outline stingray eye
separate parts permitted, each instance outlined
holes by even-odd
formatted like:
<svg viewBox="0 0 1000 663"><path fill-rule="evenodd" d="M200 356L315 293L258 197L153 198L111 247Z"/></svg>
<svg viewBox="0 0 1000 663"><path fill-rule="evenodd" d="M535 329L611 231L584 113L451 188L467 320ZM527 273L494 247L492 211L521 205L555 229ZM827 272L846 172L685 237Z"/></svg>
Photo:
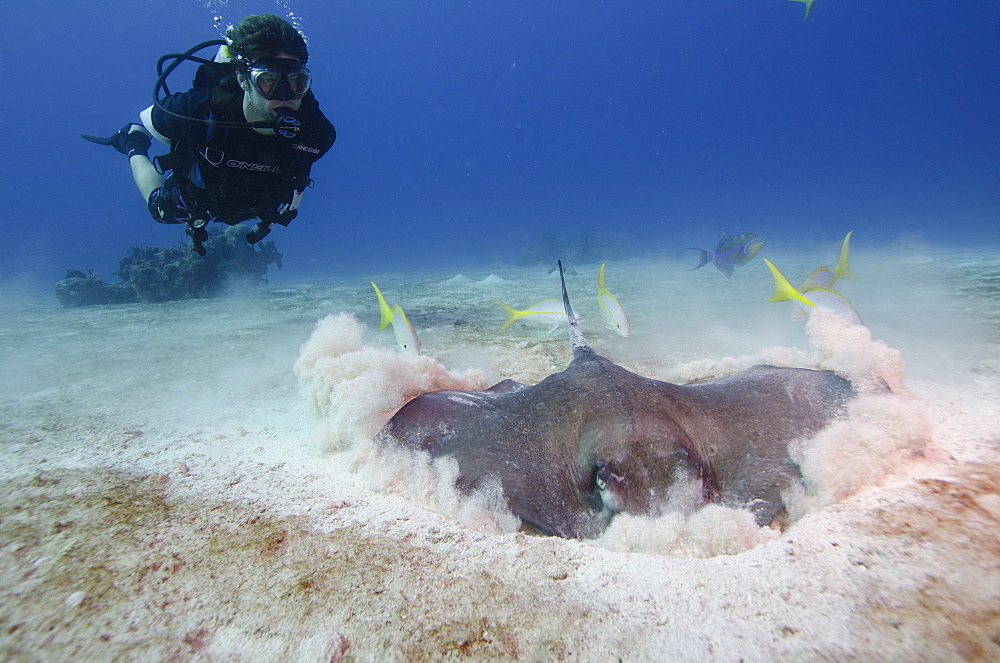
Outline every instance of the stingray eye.
<svg viewBox="0 0 1000 663"><path fill-rule="evenodd" d="M623 497L622 492L624 485L624 477L616 474L606 467L597 467L594 475L593 484L595 489L592 494L592 499L599 503L599 509L605 509L617 512L622 510L624 505L622 501Z"/></svg>
<svg viewBox="0 0 1000 663"><path fill-rule="evenodd" d="M597 472L595 479L595 484L599 490L604 491L608 489L609 485L610 473L606 469L602 469Z"/></svg>

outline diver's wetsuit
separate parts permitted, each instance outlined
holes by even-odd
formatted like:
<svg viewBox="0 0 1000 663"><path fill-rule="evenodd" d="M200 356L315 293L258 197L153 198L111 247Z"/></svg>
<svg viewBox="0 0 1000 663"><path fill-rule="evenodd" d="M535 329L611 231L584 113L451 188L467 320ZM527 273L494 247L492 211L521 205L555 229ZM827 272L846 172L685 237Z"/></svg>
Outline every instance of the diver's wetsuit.
<svg viewBox="0 0 1000 663"><path fill-rule="evenodd" d="M249 127L233 128L208 126L175 118L154 105L151 117L154 131L171 140L171 154L158 158L158 164L167 177L164 185L150 193L148 205L151 216L160 223L187 223L197 251L207 235L202 227L209 221L220 221L232 225L256 217L262 221L247 238L252 244L266 235L272 223L287 225L295 215L299 196L308 184L311 165L329 150L337 137L334 129L310 91L302 100L298 113L301 125L295 138L262 135ZM243 120L242 94L219 95L216 88L194 87L188 91L167 96L162 102L167 109L185 117L230 121Z"/></svg>

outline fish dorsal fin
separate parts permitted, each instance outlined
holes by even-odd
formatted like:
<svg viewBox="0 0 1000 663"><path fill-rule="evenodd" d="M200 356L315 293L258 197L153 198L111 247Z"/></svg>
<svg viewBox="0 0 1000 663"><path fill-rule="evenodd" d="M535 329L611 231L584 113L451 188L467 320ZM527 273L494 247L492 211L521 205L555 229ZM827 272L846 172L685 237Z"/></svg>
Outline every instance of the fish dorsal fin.
<svg viewBox="0 0 1000 663"><path fill-rule="evenodd" d="M717 254L721 253L726 246L734 237L727 231L722 231L722 234L719 239L715 248L715 253Z"/></svg>
<svg viewBox="0 0 1000 663"><path fill-rule="evenodd" d="M593 352L587 343L582 333L579 329L576 318L571 307L565 282L562 263L557 261L560 277L564 307L568 322L570 339L574 357L575 360L582 353L591 353Z"/></svg>
<svg viewBox="0 0 1000 663"><path fill-rule="evenodd" d="M833 281L836 280L836 274L826 264L813 270L799 289L800 292L811 286L830 286Z"/></svg>
<svg viewBox="0 0 1000 663"><path fill-rule="evenodd" d="M849 265L849 245L853 230L847 233L842 243L837 265L835 269L835 274L837 279L853 280L857 280L860 278L852 272Z"/></svg>

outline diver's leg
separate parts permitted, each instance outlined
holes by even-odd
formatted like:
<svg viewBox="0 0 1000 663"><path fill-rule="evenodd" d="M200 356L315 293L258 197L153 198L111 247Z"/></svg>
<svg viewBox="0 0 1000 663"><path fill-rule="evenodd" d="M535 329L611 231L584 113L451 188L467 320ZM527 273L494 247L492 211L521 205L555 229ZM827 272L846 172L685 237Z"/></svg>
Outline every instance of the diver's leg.
<svg viewBox="0 0 1000 663"><path fill-rule="evenodd" d="M260 241L270 233L272 223L271 221L259 220L253 227L251 231L245 234L245 237L248 244L253 245Z"/></svg>

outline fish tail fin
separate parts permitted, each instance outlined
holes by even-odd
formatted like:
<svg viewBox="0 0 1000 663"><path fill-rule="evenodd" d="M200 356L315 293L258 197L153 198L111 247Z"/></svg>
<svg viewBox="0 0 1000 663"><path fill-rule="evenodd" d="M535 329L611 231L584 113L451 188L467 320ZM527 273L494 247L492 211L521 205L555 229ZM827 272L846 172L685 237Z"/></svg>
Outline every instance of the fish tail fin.
<svg viewBox="0 0 1000 663"><path fill-rule="evenodd" d="M838 279L853 280L857 280L860 278L852 272L849 265L849 244L853 231L849 231L843 241L837 265L835 269L835 274Z"/></svg>
<svg viewBox="0 0 1000 663"><path fill-rule="evenodd" d="M685 250L694 250L700 252L699 264L687 271L692 271L700 268L707 264L711 261L712 254L704 249L689 247Z"/></svg>
<svg viewBox="0 0 1000 663"><path fill-rule="evenodd" d="M806 9L805 14L803 18L803 23L808 19L814 0L804 0L804 4L806 5Z"/></svg>
<svg viewBox="0 0 1000 663"><path fill-rule="evenodd" d="M392 310L387 303L378 287L374 282L370 282L378 298L380 314L380 322L379 331L384 330L392 321Z"/></svg>
<svg viewBox="0 0 1000 663"><path fill-rule="evenodd" d="M564 277L563 269L561 260L557 260L557 264L559 269L562 292L563 303L569 326L569 332L574 358L581 352L590 351L590 348L578 326L576 318L570 303Z"/></svg>
<svg viewBox="0 0 1000 663"><path fill-rule="evenodd" d="M813 308L814 303L802 296L773 263L766 258L763 259L770 270L774 281L775 289L774 295L766 301L771 302L776 302L792 300L796 300L804 303Z"/></svg>
<svg viewBox="0 0 1000 663"><path fill-rule="evenodd" d="M808 19L814 0L790 0L795 1L803 3L805 6L805 14L803 18L803 23Z"/></svg>
<svg viewBox="0 0 1000 663"><path fill-rule="evenodd" d="M599 278L597 295L599 306L609 320L609 325L612 325L611 321L611 315L604 303L604 298L615 299L613 295L607 290L604 277L605 271L605 263L602 263L599 272Z"/></svg>
<svg viewBox="0 0 1000 663"><path fill-rule="evenodd" d="M517 310L509 306L500 300L495 298L492 299L502 307L503 307L507 314L507 318L505 322L497 331L501 333L526 313L525 312Z"/></svg>

